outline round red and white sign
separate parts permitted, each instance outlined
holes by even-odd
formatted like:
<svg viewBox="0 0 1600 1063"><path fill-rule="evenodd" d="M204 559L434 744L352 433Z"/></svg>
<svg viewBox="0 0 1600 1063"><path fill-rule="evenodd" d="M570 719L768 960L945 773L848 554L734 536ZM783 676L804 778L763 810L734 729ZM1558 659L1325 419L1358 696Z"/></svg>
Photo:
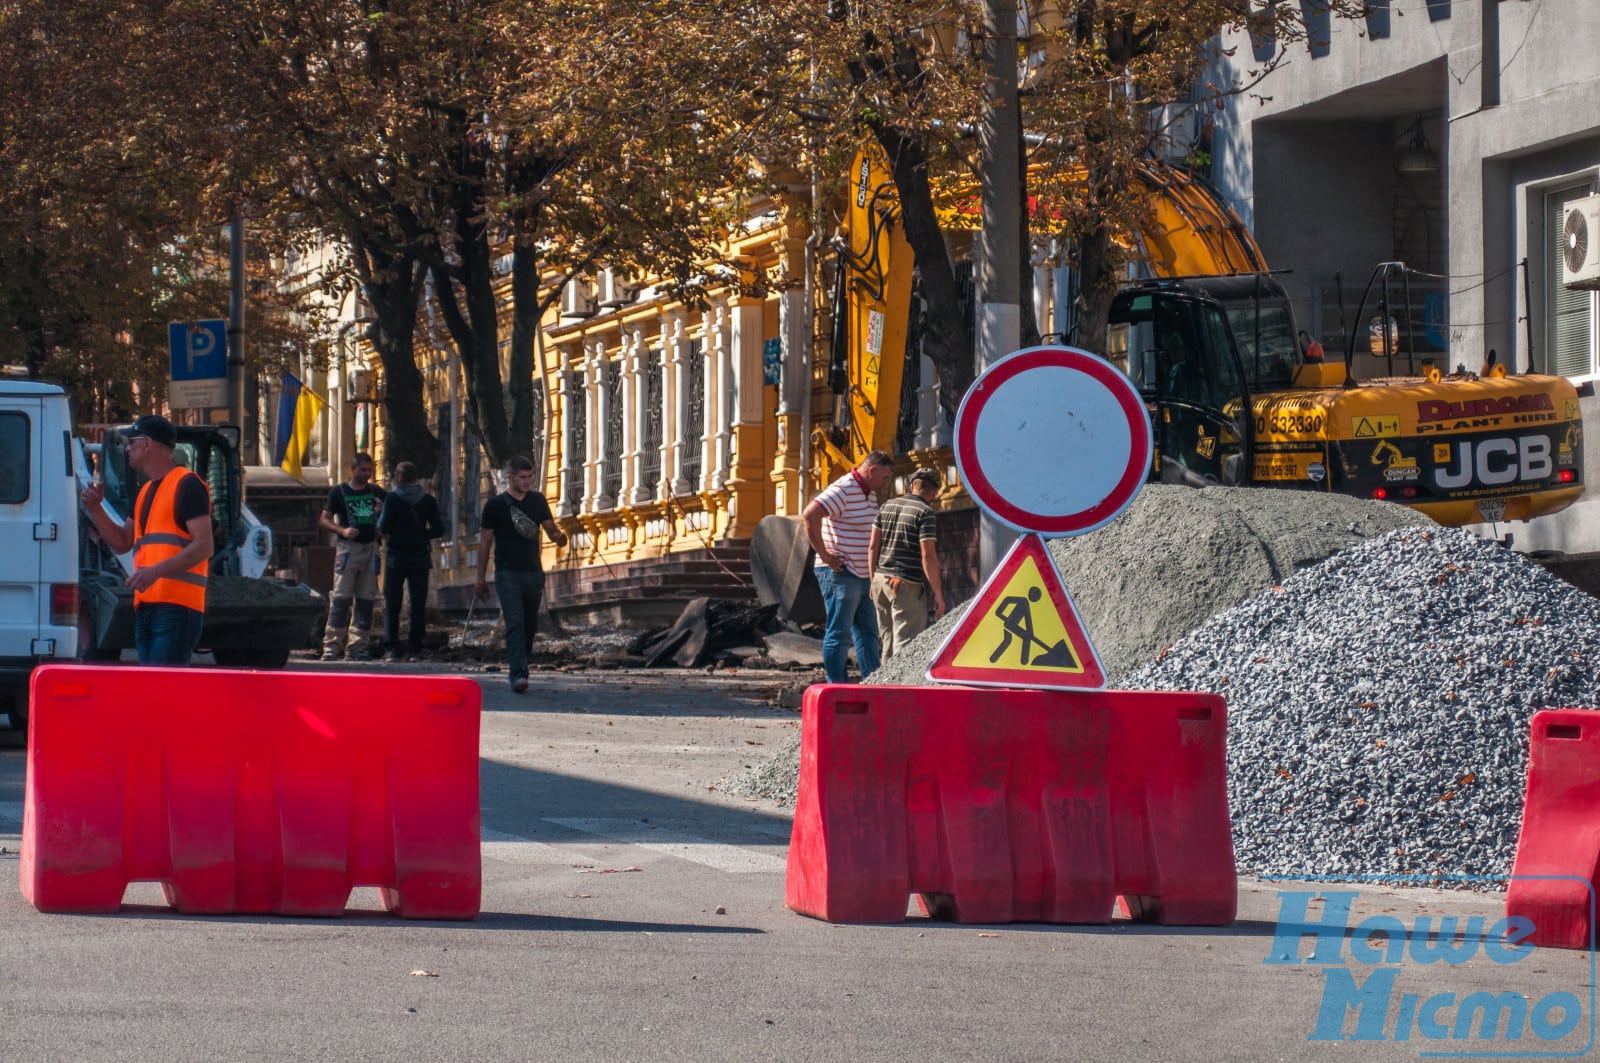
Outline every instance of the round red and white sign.
<svg viewBox="0 0 1600 1063"><path fill-rule="evenodd" d="M1021 530L1058 538L1090 532L1113 519L1133 501L1149 474L1154 449L1148 408L1130 380L1108 361L1087 351L1064 346L1043 346L1019 350L994 364L977 378L960 405L955 424L955 456L964 484L976 502L997 519Z"/></svg>

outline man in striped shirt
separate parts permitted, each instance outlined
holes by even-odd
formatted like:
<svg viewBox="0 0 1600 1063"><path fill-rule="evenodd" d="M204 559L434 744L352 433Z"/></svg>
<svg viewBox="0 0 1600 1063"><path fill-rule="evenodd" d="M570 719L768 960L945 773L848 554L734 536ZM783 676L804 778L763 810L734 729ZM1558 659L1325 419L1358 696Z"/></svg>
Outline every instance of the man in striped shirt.
<svg viewBox="0 0 1600 1063"><path fill-rule="evenodd" d="M802 515L807 539L816 553L816 573L826 610L826 624L823 642L824 666L828 683L846 683L847 645L853 641L861 679L868 677L879 665L879 637L876 614L869 594L869 578L872 568L868 549L878 508L878 495L894 477L893 458L882 450L873 450L854 468L828 486L807 504Z"/></svg>
<svg viewBox="0 0 1600 1063"><path fill-rule="evenodd" d="M936 521L933 508L943 481L936 469L921 467L909 477L907 495L883 503L874 524L868 553L875 567L869 578L872 598L877 615L883 658L892 657L944 611L937 547Z"/></svg>

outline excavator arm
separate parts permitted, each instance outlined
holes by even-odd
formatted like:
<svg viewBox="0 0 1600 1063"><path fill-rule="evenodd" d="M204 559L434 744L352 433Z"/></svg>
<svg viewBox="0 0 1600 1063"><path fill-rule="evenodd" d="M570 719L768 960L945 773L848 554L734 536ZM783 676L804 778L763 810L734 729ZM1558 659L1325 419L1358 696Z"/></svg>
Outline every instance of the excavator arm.
<svg viewBox="0 0 1600 1063"><path fill-rule="evenodd" d="M903 232L894 184L881 149L868 143L852 161L850 195L843 228L833 241L837 253L829 382L835 398L831 426L812 435L813 447L840 471L855 466L872 449L892 450L900 410L915 261ZM1134 183L1149 205L1146 221L1135 237L1135 250L1151 275L1158 277L1264 272L1265 259L1249 230L1213 189L1186 172L1148 160L1140 166ZM938 190L940 223L948 230L975 229L979 221L976 188L954 182Z"/></svg>
<svg viewBox="0 0 1600 1063"><path fill-rule="evenodd" d="M892 448L902 385L915 257L905 239L892 179L880 150L863 147L852 162L852 180L845 227L834 241L837 258L829 383L836 399L831 427L813 434L813 445L842 470L856 465L870 450Z"/></svg>

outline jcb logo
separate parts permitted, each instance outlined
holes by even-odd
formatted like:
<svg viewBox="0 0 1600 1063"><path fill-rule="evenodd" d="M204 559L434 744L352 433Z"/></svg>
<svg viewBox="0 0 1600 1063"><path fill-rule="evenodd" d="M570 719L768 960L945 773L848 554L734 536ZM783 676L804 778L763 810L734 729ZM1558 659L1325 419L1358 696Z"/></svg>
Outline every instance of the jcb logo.
<svg viewBox="0 0 1600 1063"><path fill-rule="evenodd" d="M1543 435L1529 435L1516 439L1500 438L1435 445L1435 483L1439 488L1449 490L1468 486L1476 479L1477 483L1490 486L1547 479L1552 475L1551 441Z"/></svg>

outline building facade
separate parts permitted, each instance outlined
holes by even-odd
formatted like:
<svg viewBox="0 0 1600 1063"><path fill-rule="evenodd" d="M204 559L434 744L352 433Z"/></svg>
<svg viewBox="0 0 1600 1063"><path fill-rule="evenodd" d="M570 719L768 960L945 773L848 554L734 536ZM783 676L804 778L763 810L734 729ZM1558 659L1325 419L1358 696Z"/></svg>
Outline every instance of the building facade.
<svg viewBox="0 0 1600 1063"><path fill-rule="evenodd" d="M1477 370L1491 352L1511 371L1561 374L1579 385L1586 432L1585 465L1590 479L1600 474L1600 400L1592 393L1600 372L1599 294L1563 284L1563 220L1572 201L1600 191L1600 8L1590 0L1370 0L1365 20L1331 20L1313 4L1303 4L1314 26L1311 41L1297 45L1259 93L1229 99L1209 128L1213 180L1249 224L1273 268L1293 271L1280 277L1295 297L1298 316L1334 352L1359 328L1354 312L1377 263L1399 260L1437 277L1416 280L1407 314L1424 344L1454 367ZM1517 549L1600 552L1600 490L1591 488L1585 500L1556 515L1525 523L1479 528L1488 535L1512 534ZM1215 70L1219 82L1286 45L1242 34L1226 42Z"/></svg>

